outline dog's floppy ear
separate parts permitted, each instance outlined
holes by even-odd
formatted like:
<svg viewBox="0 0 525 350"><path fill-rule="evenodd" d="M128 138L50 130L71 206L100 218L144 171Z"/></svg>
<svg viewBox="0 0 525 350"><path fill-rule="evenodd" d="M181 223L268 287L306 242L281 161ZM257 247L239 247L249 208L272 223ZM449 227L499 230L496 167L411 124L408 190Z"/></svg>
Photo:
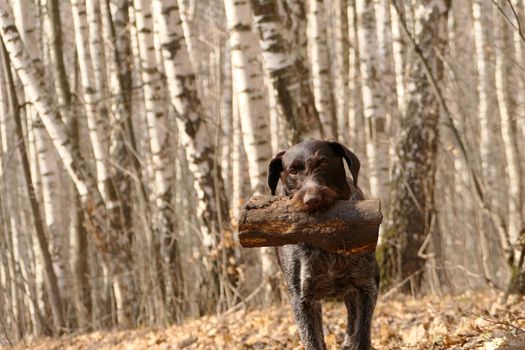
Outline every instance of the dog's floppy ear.
<svg viewBox="0 0 525 350"><path fill-rule="evenodd" d="M338 142L328 142L333 148L335 150L336 154L344 158L348 166L353 178L353 183L357 188L358 182L358 176L360 168L360 162L357 156L343 145Z"/></svg>
<svg viewBox="0 0 525 350"><path fill-rule="evenodd" d="M271 191L271 194L274 195L277 187L278 182L280 178L280 175L283 170L282 157L285 152L285 151L278 152L270 162L268 168L268 185Z"/></svg>

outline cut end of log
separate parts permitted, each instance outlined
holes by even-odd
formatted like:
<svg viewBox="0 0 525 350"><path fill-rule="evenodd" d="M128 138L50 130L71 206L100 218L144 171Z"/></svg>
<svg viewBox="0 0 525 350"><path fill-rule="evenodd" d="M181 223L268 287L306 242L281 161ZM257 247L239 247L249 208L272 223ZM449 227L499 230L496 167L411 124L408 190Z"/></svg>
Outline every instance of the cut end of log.
<svg viewBox="0 0 525 350"><path fill-rule="evenodd" d="M287 244L310 243L328 252L349 255L353 255L376 250L379 228L382 221L382 215L380 207L380 201L376 199L357 201L336 201L333 206L325 210L317 212L299 212L288 197L259 195L253 197L245 204L239 219L239 241L243 247L281 246Z"/></svg>

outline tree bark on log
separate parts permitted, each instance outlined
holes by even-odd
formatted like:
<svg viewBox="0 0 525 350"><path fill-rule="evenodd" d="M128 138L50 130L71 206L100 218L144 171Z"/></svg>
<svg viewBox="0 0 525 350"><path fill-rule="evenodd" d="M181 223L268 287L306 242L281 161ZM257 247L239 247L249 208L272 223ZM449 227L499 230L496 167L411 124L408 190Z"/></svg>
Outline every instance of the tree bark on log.
<svg viewBox="0 0 525 350"><path fill-rule="evenodd" d="M378 232L382 217L379 200L375 199L359 201L337 201L328 210L317 212L299 212L290 198L265 195L252 197L244 207L239 220L239 241L243 247L279 246L287 244L295 244L303 242L315 245L328 252L351 255L375 250L378 237Z"/></svg>

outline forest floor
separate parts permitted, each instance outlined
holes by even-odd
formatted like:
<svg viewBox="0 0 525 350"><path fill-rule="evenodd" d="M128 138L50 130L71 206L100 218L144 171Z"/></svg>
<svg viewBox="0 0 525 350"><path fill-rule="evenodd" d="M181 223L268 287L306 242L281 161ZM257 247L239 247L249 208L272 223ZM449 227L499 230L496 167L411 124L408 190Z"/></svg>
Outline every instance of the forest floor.
<svg viewBox="0 0 525 350"><path fill-rule="evenodd" d="M417 299L400 295L378 301L373 323L373 344L376 349L469 349L512 350L525 349L525 296L507 308L496 307L497 294L485 291L483 292L470 292L456 296L427 296ZM189 321L183 324L166 328L145 328L127 331L97 332L57 339L45 338L14 346L16 350L29 348L37 350L88 349L207 349L302 349L296 327L293 322L290 307L285 305L250 311L243 310L224 316L211 316ZM328 349L339 349L346 325L346 312L342 303L330 302L323 304L324 314L324 331Z"/></svg>

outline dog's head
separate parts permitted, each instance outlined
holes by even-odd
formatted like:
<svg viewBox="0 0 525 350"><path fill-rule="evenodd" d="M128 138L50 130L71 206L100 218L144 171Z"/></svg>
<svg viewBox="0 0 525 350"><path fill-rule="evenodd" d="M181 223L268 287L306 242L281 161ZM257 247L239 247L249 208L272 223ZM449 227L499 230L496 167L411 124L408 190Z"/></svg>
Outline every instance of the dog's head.
<svg viewBox="0 0 525 350"><path fill-rule="evenodd" d="M357 184L360 162L356 155L338 142L315 140L307 140L292 146L289 150L280 152L271 160L269 167L268 184L274 196L280 178L285 194L291 196L294 202L302 211L314 211L328 207L333 204L335 200L346 200L351 198L352 190L346 178L343 160L347 163L353 178L352 188L357 189Z"/></svg>

